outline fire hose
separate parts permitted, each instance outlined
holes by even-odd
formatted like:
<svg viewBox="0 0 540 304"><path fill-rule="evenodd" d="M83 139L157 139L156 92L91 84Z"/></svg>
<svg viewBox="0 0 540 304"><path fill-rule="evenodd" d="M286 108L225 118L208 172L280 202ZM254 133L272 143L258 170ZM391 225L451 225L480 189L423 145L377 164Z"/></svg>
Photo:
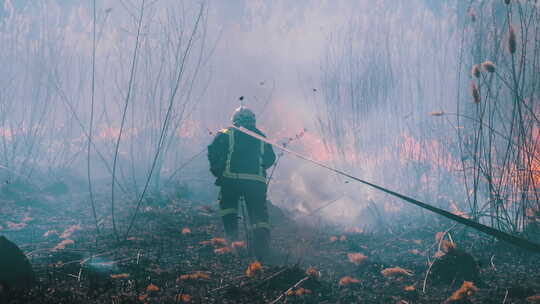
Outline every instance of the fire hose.
<svg viewBox="0 0 540 304"><path fill-rule="evenodd" d="M513 245L536 253L540 253L540 244L535 243L525 239L496 229L474 221L433 206L383 187L364 180L347 173L338 169L331 167L306 156L282 146L263 137L245 128L233 126L233 128L243 133L275 147L292 155L350 179L361 183L393 196L447 218L477 230Z"/></svg>

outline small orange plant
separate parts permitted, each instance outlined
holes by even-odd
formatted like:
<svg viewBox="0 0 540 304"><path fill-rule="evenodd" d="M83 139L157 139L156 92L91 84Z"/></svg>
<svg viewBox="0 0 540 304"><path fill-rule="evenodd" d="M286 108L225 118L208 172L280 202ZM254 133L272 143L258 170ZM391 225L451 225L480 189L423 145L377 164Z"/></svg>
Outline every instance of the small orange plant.
<svg viewBox="0 0 540 304"><path fill-rule="evenodd" d="M146 289L149 292L156 292L160 290L161 289L157 286L151 283L151 284L148 285Z"/></svg>
<svg viewBox="0 0 540 304"><path fill-rule="evenodd" d="M389 278L396 277L410 276L412 275L411 271L404 269L400 267L393 267L391 268L387 268L381 271L381 274L385 277Z"/></svg>
<svg viewBox="0 0 540 304"><path fill-rule="evenodd" d="M259 276L262 274L263 268L262 270L262 265L260 262L256 261L249 265L246 271L246 276L251 277Z"/></svg>
<svg viewBox="0 0 540 304"><path fill-rule="evenodd" d="M340 279L339 284L341 286L347 286L353 284L359 284L360 282L361 281L357 279L349 276L345 276Z"/></svg>
<svg viewBox="0 0 540 304"><path fill-rule="evenodd" d="M221 246L219 245L225 246L227 245L227 241L223 238L212 238L210 241L212 245L217 246Z"/></svg>
<svg viewBox="0 0 540 304"><path fill-rule="evenodd" d="M184 281L193 280L191 281L200 280L209 280L210 278L210 276L204 272L198 271L191 274L187 274L181 275L178 279L178 281Z"/></svg>
<svg viewBox="0 0 540 304"><path fill-rule="evenodd" d="M313 279L318 279L321 275L319 271L315 268L313 267L309 267L306 272L306 276L307 275Z"/></svg>
<svg viewBox="0 0 540 304"><path fill-rule="evenodd" d="M244 241L236 241L231 243L231 246L233 249L244 248L246 247L246 245Z"/></svg>
<svg viewBox="0 0 540 304"><path fill-rule="evenodd" d="M356 265L359 265L363 263L367 258L368 257L361 253L348 253L347 255L350 262Z"/></svg>
<svg viewBox="0 0 540 304"><path fill-rule="evenodd" d="M219 255L222 255L227 254L232 252L232 250L228 247L224 247L216 249L215 248L214 253L215 253Z"/></svg>
<svg viewBox="0 0 540 304"><path fill-rule="evenodd" d="M478 289L474 284L473 282L468 281L464 281L461 287L452 294L444 303L446 304L462 302L465 299L474 295L474 293L478 291Z"/></svg>

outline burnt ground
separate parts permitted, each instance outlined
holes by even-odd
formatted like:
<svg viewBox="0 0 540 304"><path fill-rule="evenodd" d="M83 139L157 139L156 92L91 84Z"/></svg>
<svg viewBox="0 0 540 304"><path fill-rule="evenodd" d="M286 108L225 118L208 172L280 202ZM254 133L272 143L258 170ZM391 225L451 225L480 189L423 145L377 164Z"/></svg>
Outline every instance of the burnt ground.
<svg viewBox="0 0 540 304"><path fill-rule="evenodd" d="M112 226L110 216L103 219L99 236L95 230L89 205L76 207L68 198L61 201L51 197L44 197L40 200L2 200L0 206L0 234L17 243L32 263L38 282L37 286L29 291L15 293L9 303L266 303L274 301L278 303L442 303L461 286L468 275L455 277L453 271L462 267L466 271L478 266L479 278L471 278L478 290L466 291L454 303L534 303L532 296L540 294L540 264L538 256L494 241L448 222L432 220L429 224L394 227L393 232L364 232L357 230L342 232L331 226L302 224L288 219L278 209L274 209L273 245L280 253L281 264L262 263L262 270L254 269L253 275L248 276L245 271L254 261L242 247L225 253L219 239L223 233L215 205L177 199L145 203L129 238L117 240L112 230L103 228ZM457 248L471 254L475 261L457 258L446 268L439 263L430 268L431 261L445 259L452 252L447 247L451 236ZM134 202L117 205L116 223L120 232L125 233ZM441 242L436 240L437 233L448 231ZM445 283L441 278L445 272L451 274ZM99 213L109 212L104 202ZM316 269L306 274L309 267Z"/></svg>

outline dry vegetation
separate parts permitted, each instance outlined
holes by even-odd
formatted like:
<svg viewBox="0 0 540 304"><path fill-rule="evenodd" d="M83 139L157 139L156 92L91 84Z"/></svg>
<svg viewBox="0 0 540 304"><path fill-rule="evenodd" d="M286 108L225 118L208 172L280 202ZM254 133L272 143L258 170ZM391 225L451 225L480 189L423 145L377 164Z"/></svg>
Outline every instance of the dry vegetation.
<svg viewBox="0 0 540 304"><path fill-rule="evenodd" d="M279 264L255 261L248 253L244 243L229 246L222 238L221 223L214 206L203 205L182 199L172 199L161 205L154 201L141 212L141 224L126 241L117 242L111 229L101 229L100 236L94 231L89 209L77 210L58 201L38 204L23 208L10 201L3 201L0 219L4 234L18 242L32 263L39 283L29 292L18 294L15 303L178 303L331 303L500 303L527 303L525 298L536 296L540 290L540 270L537 257L505 245L493 242L469 230L450 225L444 221L436 221L429 227L408 227L397 233L354 232L342 233L333 227L300 226L273 210L274 230L274 247L284 254ZM471 268L466 252L472 253L474 265L478 265L478 277L469 278L467 272L454 272L459 267ZM22 221L9 227L5 224L8 219ZM87 215L86 220L72 216L78 213ZM130 218L123 212L118 213L118 218ZM57 207L66 207L59 213ZM118 222L124 228L128 223Z"/></svg>

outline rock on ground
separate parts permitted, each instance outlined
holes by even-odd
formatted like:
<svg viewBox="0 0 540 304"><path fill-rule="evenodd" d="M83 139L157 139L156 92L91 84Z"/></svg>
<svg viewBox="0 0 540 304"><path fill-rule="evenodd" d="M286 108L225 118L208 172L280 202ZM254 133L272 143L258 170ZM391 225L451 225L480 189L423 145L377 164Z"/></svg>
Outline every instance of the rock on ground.
<svg viewBox="0 0 540 304"><path fill-rule="evenodd" d="M33 286L35 282L35 276L32 267L27 258L19 248L19 247L5 237L0 235L0 284L2 284L3 288L16 289L25 289Z"/></svg>

